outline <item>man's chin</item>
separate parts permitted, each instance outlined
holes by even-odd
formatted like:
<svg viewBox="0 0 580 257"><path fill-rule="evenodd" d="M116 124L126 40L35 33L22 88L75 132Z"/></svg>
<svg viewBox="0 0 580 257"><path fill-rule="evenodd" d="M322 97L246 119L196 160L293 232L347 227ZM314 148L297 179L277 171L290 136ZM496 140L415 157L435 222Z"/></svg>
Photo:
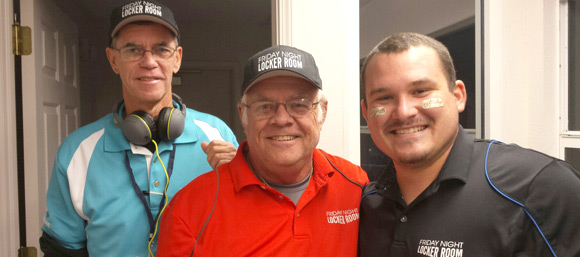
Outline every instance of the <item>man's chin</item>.
<svg viewBox="0 0 580 257"><path fill-rule="evenodd" d="M420 164L426 160L428 154L424 152L413 152L415 153L410 153L398 154L392 159L396 162L405 165L412 166Z"/></svg>

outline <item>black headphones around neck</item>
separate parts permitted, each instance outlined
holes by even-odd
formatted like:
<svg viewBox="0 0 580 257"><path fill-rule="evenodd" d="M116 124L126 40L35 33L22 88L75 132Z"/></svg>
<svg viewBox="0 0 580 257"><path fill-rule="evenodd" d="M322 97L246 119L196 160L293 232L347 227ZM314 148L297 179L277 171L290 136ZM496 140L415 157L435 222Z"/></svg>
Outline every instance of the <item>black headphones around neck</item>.
<svg viewBox="0 0 580 257"><path fill-rule="evenodd" d="M162 140L170 141L178 137L182 134L185 125L186 107L179 96L175 94L172 94L173 99L178 103L179 109L168 107L164 107L160 112L156 121L151 115L150 115L143 111L136 111L131 114L126 116L125 119L119 116L119 109L123 106L124 100L119 101L113 108L114 122L123 132L124 136L133 144L143 146L149 143L158 136Z"/></svg>

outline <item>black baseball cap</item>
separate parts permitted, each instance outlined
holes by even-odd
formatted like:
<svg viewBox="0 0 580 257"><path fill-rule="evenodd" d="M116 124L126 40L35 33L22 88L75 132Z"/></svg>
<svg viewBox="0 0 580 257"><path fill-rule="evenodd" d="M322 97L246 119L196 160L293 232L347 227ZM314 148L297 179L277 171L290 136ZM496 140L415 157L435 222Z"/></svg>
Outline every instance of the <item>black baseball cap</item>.
<svg viewBox="0 0 580 257"><path fill-rule="evenodd" d="M151 21L163 25L173 32L179 41L179 30L172 11L164 5L154 0L149 0L145 1L141 0L139 1L135 1L125 2L114 9L111 15L111 25L110 32L111 38L114 38L118 31L124 26L130 23L138 21Z"/></svg>
<svg viewBox="0 0 580 257"><path fill-rule="evenodd" d="M292 76L305 79L321 90L322 88L322 82L314 59L312 55L304 51L291 46L281 45L275 45L259 52L250 58L248 60L245 67L244 78L242 86L242 95L252 86L263 79L272 77L285 76Z"/></svg>

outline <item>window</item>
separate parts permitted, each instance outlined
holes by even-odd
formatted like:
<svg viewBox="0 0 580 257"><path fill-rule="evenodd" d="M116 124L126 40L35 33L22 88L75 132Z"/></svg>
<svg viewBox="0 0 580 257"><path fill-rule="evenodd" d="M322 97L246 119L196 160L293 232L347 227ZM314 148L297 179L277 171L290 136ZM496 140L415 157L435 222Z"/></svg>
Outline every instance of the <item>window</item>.
<svg viewBox="0 0 580 257"><path fill-rule="evenodd" d="M560 29L561 61L560 65L561 69L560 75L561 85L561 110L560 157L572 164L575 168L580 170L580 69L580 4L575 0L561 1L560 22L561 25Z"/></svg>
<svg viewBox="0 0 580 257"><path fill-rule="evenodd" d="M580 131L580 89L578 81L580 78L580 33L577 32L580 28L580 5L576 4L576 0L570 0L568 3L568 30L567 28L568 36L568 81L567 85L568 89L568 122L567 131Z"/></svg>
<svg viewBox="0 0 580 257"><path fill-rule="evenodd" d="M431 35L445 45L448 49L452 58L456 72L456 76L458 80L462 80L465 84L467 93L467 100L465 110L459 114L459 122L468 133L475 137L476 131L476 97L478 97L476 91L475 62L476 64L475 55L476 51L475 46L475 19L466 21L468 25L459 24L460 27L454 28L450 32L442 31L444 33L435 33Z"/></svg>

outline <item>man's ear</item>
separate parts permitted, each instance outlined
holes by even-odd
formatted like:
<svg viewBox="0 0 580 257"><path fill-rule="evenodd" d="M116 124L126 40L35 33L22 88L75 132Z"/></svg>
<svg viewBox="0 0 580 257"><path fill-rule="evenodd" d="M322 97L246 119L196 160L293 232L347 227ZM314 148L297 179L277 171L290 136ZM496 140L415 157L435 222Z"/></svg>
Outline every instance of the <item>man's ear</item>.
<svg viewBox="0 0 580 257"><path fill-rule="evenodd" d="M362 99L361 102L361 108L363 116L367 122L368 124L367 107L367 106L364 99Z"/></svg>
<svg viewBox="0 0 580 257"><path fill-rule="evenodd" d="M326 118L328 105L328 101L326 100L319 103L321 104L322 112L322 118L320 119L320 123L321 125L324 124Z"/></svg>
<svg viewBox="0 0 580 257"><path fill-rule="evenodd" d="M243 128L246 129L247 121L248 120L244 121L243 114L244 116L244 105L240 102L238 102L237 106L239 117L240 120ZM247 118L247 113L246 116Z"/></svg>
<svg viewBox="0 0 580 257"><path fill-rule="evenodd" d="M181 46L178 46L175 53L175 63L176 61L173 72L174 74L178 72L180 68L182 59L182 52L183 50Z"/></svg>
<svg viewBox="0 0 580 257"><path fill-rule="evenodd" d="M243 104L239 102L238 101L237 108L240 120L242 120L243 108Z"/></svg>
<svg viewBox="0 0 580 257"><path fill-rule="evenodd" d="M466 91L464 83L460 80L456 80L455 85L453 92L452 92L456 100L458 112L460 113L464 111L466 103L467 97Z"/></svg>
<svg viewBox="0 0 580 257"><path fill-rule="evenodd" d="M118 57L116 52L118 51L108 47L107 46L106 51L107 58L114 73L119 74L119 72L117 68L117 59Z"/></svg>

